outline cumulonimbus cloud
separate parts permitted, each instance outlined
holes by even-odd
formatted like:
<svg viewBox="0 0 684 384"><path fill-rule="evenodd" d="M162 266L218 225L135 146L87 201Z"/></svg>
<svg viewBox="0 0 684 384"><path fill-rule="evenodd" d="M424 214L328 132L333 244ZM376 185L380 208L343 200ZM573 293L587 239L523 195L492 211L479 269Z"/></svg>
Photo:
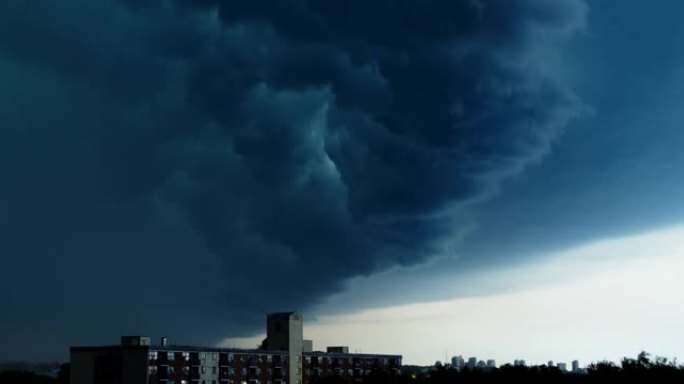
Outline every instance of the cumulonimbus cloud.
<svg viewBox="0 0 684 384"><path fill-rule="evenodd" d="M220 316L232 315L231 325L246 325L271 309L305 307L339 289L345 279L398 263L415 265L438 252L434 245L451 235L460 218L445 213L450 206L485 195L490 187L544 154L579 108L575 95L548 72L535 52L550 48L582 27L587 7L580 1L324 1L121 1L27 2L9 0L0 4L0 60L14 80L1 94L16 100L15 108L0 115L3 161L12 165L0 203L15 208L1 219L6 237L18 232L17 219L40 220L45 210L31 210L41 198L50 205L69 205L72 210L54 209L58 224L28 225L34 239L59 237L59 252L4 241L0 251L10 258L64 257L71 269L98 276L98 258L118 258L117 272L142 259L153 280L157 264L186 265L192 287L169 285L168 294L195 289L199 296L208 289L200 286L206 279L217 298L198 305L198 312L212 313L209 332L229 332ZM148 315L174 321L173 300L163 300ZM173 232L175 246L151 259L148 253ZM220 273L203 271L191 260L215 258ZM86 312L89 300L70 301L56 293L55 299ZM76 234L92 226L99 228L89 244ZM181 283L185 274L162 268L165 277ZM119 244L120 252L97 251L111 243ZM104 294L107 298L134 294L126 290ZM158 231L159 222L174 229ZM126 307L118 302L110 311Z"/></svg>

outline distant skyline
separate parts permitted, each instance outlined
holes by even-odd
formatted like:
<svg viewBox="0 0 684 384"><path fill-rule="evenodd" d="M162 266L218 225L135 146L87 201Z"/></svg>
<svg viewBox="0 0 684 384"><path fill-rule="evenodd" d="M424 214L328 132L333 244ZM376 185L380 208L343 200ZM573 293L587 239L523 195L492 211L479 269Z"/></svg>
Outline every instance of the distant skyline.
<svg viewBox="0 0 684 384"><path fill-rule="evenodd" d="M314 339L317 348L336 343L365 351L404 354L406 364L430 364L457 355L496 359L498 364L524 358L529 363L613 360L646 352L684 359L680 306L684 263L684 129L684 25L684 3L674 0L562 0L362 1L266 0L262 2L155 0L0 1L0 339L0 360L48 361L67 358L69 345L112 344L123 334L145 334L191 344L254 343L263 328L263 314L284 310L300 310L305 316L305 336Z"/></svg>
<svg viewBox="0 0 684 384"><path fill-rule="evenodd" d="M405 364L430 365L456 355L481 359L495 359L499 366L523 358L528 365L542 365L549 361L570 363L577 358L583 367L593 362L608 360L617 363L624 357L634 358L642 351L665 357L681 359L684 337L679 330L684 311L677 303L684 298L684 283L680 278L684 273L684 225L646 234L600 241L549 255L544 262L521 266L492 269L461 279L435 281L429 288L447 297L457 297L471 285L486 283L504 286L493 293L367 310L350 314L338 313L313 319L305 317L305 337L313 339L315 348L322 350L329 345L349 345L350 350L386 353L391 352L403 354ZM250 338L224 341L223 345L249 347L257 344L261 336ZM349 294L329 300L329 307L359 294L352 290Z"/></svg>

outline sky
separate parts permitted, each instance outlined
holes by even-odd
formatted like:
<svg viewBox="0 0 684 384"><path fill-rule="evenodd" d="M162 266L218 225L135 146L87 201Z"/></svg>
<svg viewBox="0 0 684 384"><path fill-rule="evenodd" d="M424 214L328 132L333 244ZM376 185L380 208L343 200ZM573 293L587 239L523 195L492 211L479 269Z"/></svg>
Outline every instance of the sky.
<svg viewBox="0 0 684 384"><path fill-rule="evenodd" d="M683 5L676 1L601 0L311 1L80 0L31 2L11 0L0 2L0 266L0 360L66 360L69 345L114 344L122 334L164 335L180 343L251 346L261 337L267 312L300 310L306 319L305 332L320 350L329 344L349 344L349 349L403 354L405 363L429 364L455 354L481 356L503 362L521 358L531 361L616 359L642 351L684 358L676 326L684 317L674 304L683 291L677 277L682 268L684 165L684 99Z"/></svg>

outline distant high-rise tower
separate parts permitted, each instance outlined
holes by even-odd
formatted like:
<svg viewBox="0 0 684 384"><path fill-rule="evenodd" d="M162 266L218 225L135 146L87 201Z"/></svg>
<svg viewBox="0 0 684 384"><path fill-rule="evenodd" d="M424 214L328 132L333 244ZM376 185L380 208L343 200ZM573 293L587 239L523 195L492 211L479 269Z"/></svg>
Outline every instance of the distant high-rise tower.
<svg viewBox="0 0 684 384"><path fill-rule="evenodd" d="M453 356L451 360L451 364L453 368L459 369L459 370L464 368L465 364L465 362L464 358L460 355L456 356Z"/></svg>
<svg viewBox="0 0 684 384"><path fill-rule="evenodd" d="M289 384L301 384L302 380L302 353L304 348L303 333L303 322L301 314L297 312L284 312L280 313L272 313L267 316L267 330L266 349L271 350L275 350L288 351L289 380Z"/></svg>
<svg viewBox="0 0 684 384"><path fill-rule="evenodd" d="M574 360L573 362L572 360L572 372L578 372L579 370L579 362L578 360Z"/></svg>
<svg viewBox="0 0 684 384"><path fill-rule="evenodd" d="M476 357L470 357L467 364L468 368L473 369L477 367L477 362L478 362Z"/></svg>

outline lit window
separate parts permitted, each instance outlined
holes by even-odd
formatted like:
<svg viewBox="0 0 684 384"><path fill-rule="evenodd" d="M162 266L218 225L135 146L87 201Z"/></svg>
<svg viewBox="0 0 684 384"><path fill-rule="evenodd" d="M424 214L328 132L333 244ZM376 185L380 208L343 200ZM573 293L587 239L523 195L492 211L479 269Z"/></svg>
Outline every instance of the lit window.
<svg viewBox="0 0 684 384"><path fill-rule="evenodd" d="M185 361L188 361L189 359L189 354L188 352L184 352L183 351L182 356Z"/></svg>
<svg viewBox="0 0 684 384"><path fill-rule="evenodd" d="M175 359L175 355L174 352L168 352L167 355L168 360L173 360Z"/></svg>
<svg viewBox="0 0 684 384"><path fill-rule="evenodd" d="M155 351L151 351L153 352L149 352L148 355L149 360L156 360L158 356L157 352Z"/></svg>

